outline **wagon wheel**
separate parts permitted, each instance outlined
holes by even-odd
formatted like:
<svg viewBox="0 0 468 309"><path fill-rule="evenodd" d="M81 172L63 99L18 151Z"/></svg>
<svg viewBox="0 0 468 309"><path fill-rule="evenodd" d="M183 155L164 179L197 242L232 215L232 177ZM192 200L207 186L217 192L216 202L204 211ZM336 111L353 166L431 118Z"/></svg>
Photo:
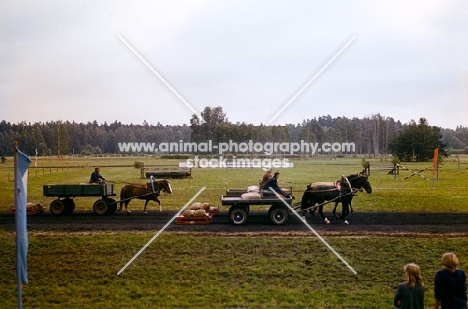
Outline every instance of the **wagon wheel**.
<svg viewBox="0 0 468 309"><path fill-rule="evenodd" d="M108 212L109 206L106 200L100 199L95 202L93 206L93 212L98 215L104 215Z"/></svg>
<svg viewBox="0 0 468 309"><path fill-rule="evenodd" d="M68 197L61 201L64 203L65 207L64 214L69 214L73 213L74 209L75 209L75 205L74 200Z"/></svg>
<svg viewBox="0 0 468 309"><path fill-rule="evenodd" d="M230 211L230 219L234 224L239 225L244 224L247 219L247 213L244 208L236 207L231 210Z"/></svg>
<svg viewBox="0 0 468 309"><path fill-rule="evenodd" d="M282 206L282 204L273 204L273 206L272 204L268 210L268 214L269 218L271 216L271 212L275 209L277 208L281 208Z"/></svg>
<svg viewBox="0 0 468 309"><path fill-rule="evenodd" d="M60 215L64 213L66 208L65 205L62 200L57 199L53 201L52 201L50 205L50 212L54 215Z"/></svg>
<svg viewBox="0 0 468 309"><path fill-rule="evenodd" d="M286 223L289 218L289 215L288 210L281 206L273 205L270 208L269 212L270 220L276 225L282 225Z"/></svg>
<svg viewBox="0 0 468 309"><path fill-rule="evenodd" d="M108 207L107 214L112 214L116 212L117 208L117 204L115 200L111 198L109 198L107 199Z"/></svg>

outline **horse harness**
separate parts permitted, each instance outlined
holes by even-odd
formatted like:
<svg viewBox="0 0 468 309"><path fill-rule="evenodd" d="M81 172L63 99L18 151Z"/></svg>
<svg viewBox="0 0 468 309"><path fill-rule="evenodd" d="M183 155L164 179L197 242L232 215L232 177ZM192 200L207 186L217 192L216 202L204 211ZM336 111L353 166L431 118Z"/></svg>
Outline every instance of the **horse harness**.
<svg viewBox="0 0 468 309"><path fill-rule="evenodd" d="M153 176L151 174L150 178L150 182L152 190L152 193L156 193L154 188L154 184L155 180ZM160 193L159 190L158 193Z"/></svg>
<svg viewBox="0 0 468 309"><path fill-rule="evenodd" d="M318 190L314 190L314 186L313 188L312 185L308 185L306 191L311 192L320 193L334 191L336 190L339 191L339 196L331 201L344 197L351 194L354 196L359 190L360 192L360 188L352 188L351 184L346 176L342 175L342 176L341 180L334 182L333 183L333 188ZM340 186L344 183L345 183L349 189L350 191L349 193L343 194L342 190L342 186Z"/></svg>
<svg viewBox="0 0 468 309"><path fill-rule="evenodd" d="M160 192L161 191L155 190L154 184L154 180L153 176L150 177L151 183L150 181L151 187L151 192L146 193L142 195L135 196L131 198L129 198L130 200L136 198L143 198L154 194L161 195ZM143 188L143 187L138 185L130 184L130 185L134 187ZM147 184L144 188L148 191L148 186ZM123 201L127 200L126 198L125 200L121 200Z"/></svg>
<svg viewBox="0 0 468 309"><path fill-rule="evenodd" d="M347 177L343 175L341 180L339 181L333 182L333 187L329 189L317 190L313 190L313 187L310 185L307 186L306 192L325 193L323 192L339 191L339 195L336 197L332 199L318 205L315 205L304 210L314 209L329 203L331 203L337 200L347 196L350 195L356 195L356 193L361 189L352 188L350 183ZM341 189L341 185L344 181L348 186L350 188L350 192L343 194L342 190Z"/></svg>

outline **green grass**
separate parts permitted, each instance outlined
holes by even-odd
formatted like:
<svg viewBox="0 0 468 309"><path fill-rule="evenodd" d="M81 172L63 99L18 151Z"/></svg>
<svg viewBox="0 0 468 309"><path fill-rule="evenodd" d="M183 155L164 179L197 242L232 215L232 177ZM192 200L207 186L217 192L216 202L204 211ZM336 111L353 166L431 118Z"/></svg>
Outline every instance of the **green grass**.
<svg viewBox="0 0 468 309"><path fill-rule="evenodd" d="M468 254L468 240L457 238L369 238L365 237L349 238L327 237L327 241L338 251L357 272L357 277L315 237L239 237L199 236L167 233L160 236L118 277L117 273L153 235L149 233L100 233L91 235L77 234L52 235L47 233L31 235L29 253L29 284L23 286L23 308L279 308L391 308L392 300L397 284L403 280L402 266L412 261L420 265L427 289L425 303L427 309L433 307L432 287L434 273L439 267L439 260L442 252L455 251L463 262ZM15 296L14 243L12 234L0 233L1 248L0 275L1 281L0 308L15 308Z"/></svg>
<svg viewBox="0 0 468 309"><path fill-rule="evenodd" d="M399 212L467 212L468 208L465 201L467 196L466 181L468 174L467 164L468 157L461 157L464 164L460 170L455 159L446 159L439 171L439 181L427 181L417 176L403 180L412 173L402 170L396 180L384 171L372 171L380 165L391 163L380 159L368 159L371 163L371 175L369 179L374 191L371 195L360 193L353 202L353 206L356 211ZM120 158L84 158L72 160L68 158L64 160L43 158L39 159L37 169L31 164L28 188L28 201L39 202L47 209L53 198L42 196L42 185L47 184L83 183L88 181L94 166L101 166L101 173L108 179L114 181L117 195L122 186L129 182L146 182L140 178L140 171L132 166L135 161L142 161L147 165L178 165L179 160L165 160L148 157L124 157ZM165 209L178 210L202 187L207 187L199 199L219 206L221 196L230 188L246 188L250 185L257 185L264 171L260 169L224 169L201 168L192 170L193 179L171 179L174 194L164 195L161 199ZM278 169L281 173L279 181L282 186L288 187L292 185L295 198L299 200L308 183L319 181L334 181L345 175L356 173L362 170L360 158L339 158L335 160L313 158L308 160L294 160L294 169ZM14 205L13 186L13 164L11 159L0 165L0 211L6 211ZM75 198L76 208L91 210L96 198ZM430 162L424 163L404 163L405 166L415 171L431 166ZM144 201L131 203L133 209L141 210ZM421 173L427 177L433 179L431 170ZM155 209L157 204L149 203L149 209ZM72 166L81 166L73 169Z"/></svg>
<svg viewBox="0 0 468 309"><path fill-rule="evenodd" d="M151 244L120 276L115 275L155 234L147 232L44 233L37 231L29 235L28 269L30 283L23 286L23 308L334 308L392 308L392 300L397 284L403 280L402 266L412 261L420 265L427 288L425 308L433 308L432 283L434 272L438 269L441 254L448 251L457 253L465 270L468 264L468 239L445 237L326 237L327 242L358 272L357 277L315 237L247 236L231 237L219 235L164 233ZM440 169L439 182L430 182L417 177L402 180L411 173L403 170L396 180L383 172L372 172L370 179L374 192L369 195L361 192L353 201L354 211L427 212L467 212L466 163L459 171L456 160L447 159ZM159 160L152 158L128 158L65 159L63 171L61 160L39 159L38 168L31 167L28 188L28 201L39 202L47 208L53 198L42 197L42 184L87 182L94 166L101 166L101 172L106 178L114 181L117 193L125 182L141 182L139 170L133 168L134 161L144 161L146 165L176 165L179 160ZM164 209L178 210L202 187L207 187L198 200L220 205L220 196L229 188L244 188L257 183L264 171L258 169L193 169L193 179L171 179L175 193L161 197ZM297 200L307 184L316 181L332 181L361 170L360 158L340 158L336 160L318 159L292 161L296 167L292 169L281 169L280 183L284 186L292 185ZM16 308L15 255L14 235L0 228L0 308ZM12 159L0 165L0 215L14 205ZM95 198L76 198L77 209L91 210ZM404 165L416 171L431 165L430 163L405 163ZM132 211L141 211L145 202L130 204ZM377 159L369 159L372 167L390 163ZM150 203L150 210L156 210L156 205ZM431 171L422 173L431 178ZM81 168L68 168L73 165Z"/></svg>

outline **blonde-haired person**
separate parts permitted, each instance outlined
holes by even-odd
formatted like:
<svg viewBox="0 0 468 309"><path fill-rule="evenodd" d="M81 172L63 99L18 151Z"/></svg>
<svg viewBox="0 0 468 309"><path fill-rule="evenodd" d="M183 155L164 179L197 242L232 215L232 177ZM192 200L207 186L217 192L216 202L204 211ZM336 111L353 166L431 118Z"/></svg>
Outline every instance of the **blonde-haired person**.
<svg viewBox="0 0 468 309"><path fill-rule="evenodd" d="M420 267L414 263L410 263L405 265L403 269L407 280L403 283L399 284L398 289L394 296L394 306L404 309L424 309L424 296L425 290L422 277L420 271Z"/></svg>
<svg viewBox="0 0 468 309"><path fill-rule="evenodd" d="M462 270L457 268L459 265L459 261L456 255L452 252L444 253L441 259L442 269L436 272L434 282L435 309L439 309L440 304L442 309L467 309L467 292L466 275Z"/></svg>

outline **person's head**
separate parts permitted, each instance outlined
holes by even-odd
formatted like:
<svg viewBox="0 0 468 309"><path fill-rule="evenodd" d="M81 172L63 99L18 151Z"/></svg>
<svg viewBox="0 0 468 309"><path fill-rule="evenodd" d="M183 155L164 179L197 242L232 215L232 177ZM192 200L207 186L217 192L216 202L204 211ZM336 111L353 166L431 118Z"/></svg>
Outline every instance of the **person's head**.
<svg viewBox="0 0 468 309"><path fill-rule="evenodd" d="M423 280L420 271L420 267L417 265L413 263L408 263L410 264L405 265L403 269L406 275L407 281L408 284L412 287L414 287L416 283L423 285Z"/></svg>
<svg viewBox="0 0 468 309"><path fill-rule="evenodd" d="M281 174L279 172L275 172L274 175L275 178L279 178L279 174Z"/></svg>
<svg viewBox="0 0 468 309"><path fill-rule="evenodd" d="M454 253L450 252L443 254L442 258L441 259L442 269L447 270L453 273L459 265L459 261L457 257Z"/></svg>
<svg viewBox="0 0 468 309"><path fill-rule="evenodd" d="M100 168L99 167L95 167L95 172L100 172Z"/></svg>

